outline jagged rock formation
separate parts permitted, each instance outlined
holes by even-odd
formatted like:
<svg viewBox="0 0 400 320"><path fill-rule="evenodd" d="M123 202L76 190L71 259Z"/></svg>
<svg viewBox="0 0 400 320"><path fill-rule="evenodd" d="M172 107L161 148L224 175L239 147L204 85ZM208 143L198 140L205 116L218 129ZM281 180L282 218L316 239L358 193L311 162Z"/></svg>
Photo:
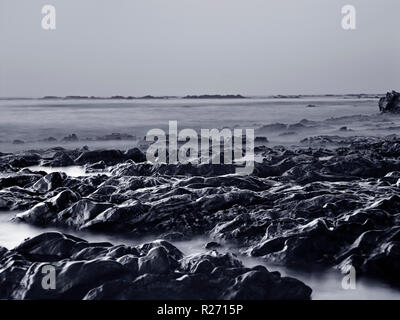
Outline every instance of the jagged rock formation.
<svg viewBox="0 0 400 320"><path fill-rule="evenodd" d="M393 92L388 92L385 97L380 98L379 103L379 108L382 113L388 113L386 112L395 113L400 113L400 93L399 93L395 91L391 91Z"/></svg>
<svg viewBox="0 0 400 320"><path fill-rule="evenodd" d="M226 246L237 246L241 253L263 258L267 262L300 269L325 268L344 268L351 264L356 268L358 276L376 277L400 288L400 237L400 199L398 195L400 184L400 139L393 135L384 138L372 137L312 137L303 142L306 147L257 147L257 154L264 160L256 165L253 174L249 176L234 175L231 166L150 164L142 161L144 156L139 150L124 152L117 150L103 152L57 149L39 150L16 154L0 154L0 165L3 175L0 179L0 208L6 210L24 210L15 220L31 224L121 234L139 237L151 234L168 239L188 239L196 235L205 235ZM120 297L150 297L152 293L141 293L129 288L133 280L137 283L152 283L149 287L156 291L162 286L169 288L173 297L179 297L186 290L180 291L176 278L157 276L113 279L109 283L100 283L79 294L79 298L107 298L123 287ZM269 274L253 275L253 270L235 274L230 279L233 291L223 293L209 288L212 297L221 298L272 297L256 286L255 292L241 290L249 282L269 283ZM64 158L86 166L91 170L100 170L96 176L72 177L62 173L31 172L27 167L45 161L51 163ZM212 270L208 262L201 262L200 270ZM92 249L96 252L91 257L97 259L105 249ZM112 273L122 267L113 263L111 267ZM25 256L24 266L34 262ZM167 268L157 266L162 275ZM328 138L331 148L323 147ZM210 278L201 278L205 285ZM134 264L136 259L125 258ZM72 259L74 252L65 258ZM174 259L181 264L183 259ZM8 263L2 262L3 269ZM237 268L229 263L229 268ZM109 165L109 171L103 171Z"/></svg>
<svg viewBox="0 0 400 320"><path fill-rule="evenodd" d="M88 300L109 299L174 299L275 299L310 299L311 289L296 279L281 276L276 272L270 272L264 267L245 268L233 254L221 254L214 250L201 254L186 256L170 243L161 240L143 244L138 246L113 245L109 243L93 243L65 234L53 232L43 234L28 240L11 250L0 247L0 299L83 299ZM43 287L43 278L49 265L55 271L53 287Z"/></svg>

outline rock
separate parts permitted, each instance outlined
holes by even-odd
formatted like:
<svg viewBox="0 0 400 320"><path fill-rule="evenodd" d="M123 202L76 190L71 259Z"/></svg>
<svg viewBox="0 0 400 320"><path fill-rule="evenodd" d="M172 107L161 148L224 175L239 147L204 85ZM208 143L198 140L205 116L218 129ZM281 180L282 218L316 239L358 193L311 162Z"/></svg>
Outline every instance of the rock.
<svg viewBox="0 0 400 320"><path fill-rule="evenodd" d="M28 153L24 154L12 157L12 158L9 162L10 165L15 168L22 168L35 165L38 165L40 161L40 155L39 155L35 153Z"/></svg>
<svg viewBox="0 0 400 320"><path fill-rule="evenodd" d="M99 203L86 199L82 199L71 206L62 211L57 214L57 223L61 225L70 226L76 228L82 226L89 221L94 219L100 214L113 206L112 204L106 203Z"/></svg>
<svg viewBox="0 0 400 320"><path fill-rule="evenodd" d="M16 154L0 154L0 208L4 210L22 210L16 220L28 223L111 234L127 237L143 237L152 235L174 241L208 235L215 241L224 244L224 249L231 254L226 257L217 252L215 245L207 245L209 252L199 255L185 255L167 242L152 242L138 247L95 245L71 239L58 240L66 253L61 256L68 261L86 261L100 259L116 261L127 268L131 278L115 279L100 284L94 288L92 298L106 296L115 289L114 285L120 280L122 285L120 297L162 297L219 298L228 295L241 297L242 280L236 278L254 270L244 267L232 253L231 245L240 252L261 258L267 263L309 271L310 267L321 268L345 267L352 262L362 277L374 277L397 287L396 269L400 201L398 196L400 175L400 138L395 135L384 137L356 136L346 137L325 135L306 139L307 146L264 146L256 149L259 159L251 176L234 175L234 165L184 165L139 163L141 155L138 151L98 150L92 153L87 148L72 150L53 148L46 150L34 150ZM28 169L20 170L9 165L12 160L21 161L21 166L33 162L41 163L52 160L58 152L65 154L90 168L110 167L110 173L71 178L60 173L48 175L44 172L32 172ZM34 256L13 252L20 257L9 260L22 268L14 274L4 263L5 276L19 283L18 277L34 262L61 261L55 254ZM349 117L329 118L325 123L333 130L349 123ZM319 125L315 121L303 120L298 123L307 128ZM130 289L131 283L149 285L144 289ZM355 120L370 123L372 117L356 116ZM388 115L379 117L380 123L387 124ZM7 293L16 289L7 281ZM237 279L238 286L229 292L227 282L231 288ZM252 291L246 290L246 294L253 295Z"/></svg>
<svg viewBox="0 0 400 320"><path fill-rule="evenodd" d="M259 136L255 137L255 143L268 143L268 141L267 137L266 137Z"/></svg>
<svg viewBox="0 0 400 320"><path fill-rule="evenodd" d="M124 154L124 159L127 160L131 160L135 162L136 163L144 162L148 159L146 159L146 156L140 149L136 148L135 148L127 150Z"/></svg>
<svg viewBox="0 0 400 320"><path fill-rule="evenodd" d="M68 189L62 191L53 197L46 201L37 204L30 209L26 211L21 213L16 216L17 220L27 222L36 225L45 226L51 224L57 224L57 213L67 208L79 200L80 196Z"/></svg>
<svg viewBox="0 0 400 320"><path fill-rule="evenodd" d="M396 92L397 91L393 91L391 92L387 92L386 96L379 99L379 110L383 113L399 113L400 111L400 93Z"/></svg>
<svg viewBox="0 0 400 320"><path fill-rule="evenodd" d="M75 142L79 141L79 140L76 134L72 133L74 134L71 134L67 136L62 139L63 142Z"/></svg>
<svg viewBox="0 0 400 320"><path fill-rule="evenodd" d="M113 133L111 134L99 137L98 136L96 140L105 141L124 140L134 140L135 138L135 137L129 134L117 133Z"/></svg>
<svg viewBox="0 0 400 320"><path fill-rule="evenodd" d="M86 164L86 171L91 172L98 170L103 170L107 167L106 163L102 160L101 161L91 164Z"/></svg>
<svg viewBox="0 0 400 320"><path fill-rule="evenodd" d="M173 299L266 299L308 299L311 293L310 289L299 281L287 278L281 278L278 273L271 273L264 267L245 268L237 258L230 254L221 255L215 252L184 257L178 249L166 241L155 241L135 247L129 247L124 245L114 246L108 243L90 243L76 237L54 232L49 232L25 241L13 250L0 248L0 297L4 299L27 299L31 300L44 299L48 300L59 299L83 299L87 300L102 299ZM55 271L55 286L52 290L44 289L42 285L44 277L48 272L43 270Z"/></svg>
<svg viewBox="0 0 400 320"><path fill-rule="evenodd" d="M193 273L211 273L214 269L214 265L207 259L203 259L205 260L201 260L196 266L193 271Z"/></svg>
<svg viewBox="0 0 400 320"><path fill-rule="evenodd" d="M130 272L134 273L135 274L139 272L139 258L133 255L129 254L127 254L117 259L117 262L121 263L123 265L130 270Z"/></svg>
<svg viewBox="0 0 400 320"><path fill-rule="evenodd" d="M80 155L76 160L75 158L75 163L80 164L78 165L92 164L96 163L100 161L104 161L107 165L114 165L123 161L124 159L124 155L121 151L117 150L96 150L92 151L86 151L80 154Z"/></svg>
<svg viewBox="0 0 400 320"><path fill-rule="evenodd" d="M208 242L205 246L206 249L215 249L221 247L221 245L219 243L215 242Z"/></svg>
<svg viewBox="0 0 400 320"><path fill-rule="evenodd" d="M164 247L160 246L161 247L156 247L151 249L145 257L140 257L138 261L138 270L140 274L150 273L155 274L162 274L172 272L174 267L178 263L175 261L170 259L166 250Z"/></svg>
<svg viewBox="0 0 400 320"><path fill-rule="evenodd" d="M311 288L305 285L301 282L295 279L289 278L281 278L278 273L271 273L265 270L266 271L252 270L237 277L233 286L227 290L224 296L225 299L234 300L248 300L252 299L263 300L306 300L310 299L312 291Z"/></svg>
<svg viewBox="0 0 400 320"><path fill-rule="evenodd" d="M75 164L73 159L67 154L64 152L57 152L54 156L52 160L48 162L44 163L44 165L54 167L62 167L71 166Z"/></svg>
<svg viewBox="0 0 400 320"><path fill-rule="evenodd" d="M70 235L66 235L56 232L48 232L33 238L25 241L14 249L16 252L33 261L58 261L69 257L76 251L83 248L82 245L85 246L87 242L84 240Z"/></svg>
<svg viewBox="0 0 400 320"><path fill-rule="evenodd" d="M14 292L12 296L17 299L43 299L50 300L69 299L74 300L83 298L89 290L107 281L118 279L129 278L129 272L122 265L115 261L101 260L98 259L85 262L81 261L62 263L57 263L56 268L57 280L55 290L43 290L42 283L43 276L42 269L46 264L44 263L32 265L21 282L22 284L20 288Z"/></svg>
<svg viewBox="0 0 400 320"><path fill-rule="evenodd" d="M0 178L0 189L2 189L14 186L23 187L28 187L36 182L43 177L39 174L19 174L17 175L10 176L8 177Z"/></svg>
<svg viewBox="0 0 400 320"><path fill-rule="evenodd" d="M53 137L50 137L43 139L43 141L48 142L56 142L57 140L57 139Z"/></svg>
<svg viewBox="0 0 400 320"><path fill-rule="evenodd" d="M48 174L37 181L31 188L31 189L40 193L46 193L62 186L63 182L66 178L66 173L54 172Z"/></svg>

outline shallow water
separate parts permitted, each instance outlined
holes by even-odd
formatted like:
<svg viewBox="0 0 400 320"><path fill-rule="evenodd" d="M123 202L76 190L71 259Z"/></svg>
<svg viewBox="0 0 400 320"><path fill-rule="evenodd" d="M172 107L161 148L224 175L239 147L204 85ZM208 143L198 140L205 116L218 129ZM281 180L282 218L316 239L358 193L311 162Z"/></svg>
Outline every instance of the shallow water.
<svg viewBox="0 0 400 320"><path fill-rule="evenodd" d="M335 299L346 300L383 299L400 300L400 290L393 289L388 286L378 282L363 280L357 280L355 290L344 290L341 286L343 276L339 273L334 271L323 273L302 273L275 266L268 265L260 259L244 256L239 256L245 266L250 267L257 265L264 265L271 271L279 271L282 275L294 277L301 280L313 289L312 298L316 300L328 300ZM41 228L23 223L12 222L11 219L15 216L16 212L12 213L8 212L0 212L0 245L9 249L13 248L19 244L27 238L33 237L47 231L58 231L71 234L89 241L98 242L108 241L115 245L121 244L132 245L136 245L157 239L151 236L140 239L131 239L117 235L97 234L67 230L56 228ZM198 237L188 241L169 241L172 243L185 254L193 254L206 252L204 246L210 239L203 237ZM219 251L223 252L229 249L223 246Z"/></svg>

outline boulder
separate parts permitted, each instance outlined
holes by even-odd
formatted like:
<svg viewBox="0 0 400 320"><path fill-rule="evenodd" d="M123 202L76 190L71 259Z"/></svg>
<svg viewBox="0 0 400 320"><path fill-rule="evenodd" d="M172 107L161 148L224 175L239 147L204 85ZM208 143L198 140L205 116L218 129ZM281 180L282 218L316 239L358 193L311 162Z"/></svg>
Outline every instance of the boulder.
<svg viewBox="0 0 400 320"><path fill-rule="evenodd" d="M65 180L67 176L65 173L59 172L52 172L43 177L34 184L31 188L33 190L38 192L39 193L46 193L50 191L54 190L62 186L64 181Z"/></svg>
<svg viewBox="0 0 400 320"><path fill-rule="evenodd" d="M123 161L124 159L124 154L119 150L96 150L92 151L86 151L81 153L77 159L75 159L75 163L81 165L98 163L99 161L103 161L108 165L114 165Z"/></svg>
<svg viewBox="0 0 400 320"><path fill-rule="evenodd" d="M379 99L379 110L383 113L400 113L400 93L395 91L391 91L393 92L387 92L386 96Z"/></svg>

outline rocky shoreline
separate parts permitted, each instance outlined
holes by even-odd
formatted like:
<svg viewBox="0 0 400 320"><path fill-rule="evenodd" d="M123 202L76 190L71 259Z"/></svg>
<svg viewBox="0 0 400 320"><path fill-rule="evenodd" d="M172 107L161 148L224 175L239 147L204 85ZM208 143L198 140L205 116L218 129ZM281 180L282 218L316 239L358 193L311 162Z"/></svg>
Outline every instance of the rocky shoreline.
<svg viewBox="0 0 400 320"><path fill-rule="evenodd" d="M186 256L169 242L163 240L155 241L137 246L113 245L109 243L90 243L72 236L54 232L49 232L28 240L12 250L0 248L1 282L0 299L77 299L92 300L105 299L109 300L132 299L136 300L151 299L177 300L190 299L227 299L234 300L257 299L310 299L311 289L296 279L280 276L279 272L270 272L264 267L246 268L232 253L221 254L214 250L205 253ZM42 286L43 268L50 265L56 269L57 281L53 290L44 290Z"/></svg>
<svg viewBox="0 0 400 320"><path fill-rule="evenodd" d="M168 241L206 235L222 246L235 249L242 254L262 258L268 263L304 270L344 269L352 265L360 277L374 278L400 288L400 196L400 137L392 135L385 137L315 137L307 139L308 146L290 147L256 147L256 153L261 159L251 176L236 176L233 166L148 164L141 150L135 148L127 151L52 148L11 154L0 154L0 210L23 211L14 217L15 223L28 223L33 225L118 234L139 238L150 234L165 240L146 244L141 247L115 247L110 244L93 244L74 237L57 233L45 233L11 250L0 249L0 268L1 298L28 299L56 298L65 299L108 299L112 298L141 299L155 298L198 299L310 299L311 289L299 281L283 277L260 266L252 269L245 268L233 253L221 254L218 248L200 256L185 256ZM38 288L38 269L42 263L55 263L63 283L56 293L49 295ZM29 166L58 167L80 165L93 175L72 178L61 172L31 171ZM102 271L94 279L91 273L95 267Z"/></svg>

